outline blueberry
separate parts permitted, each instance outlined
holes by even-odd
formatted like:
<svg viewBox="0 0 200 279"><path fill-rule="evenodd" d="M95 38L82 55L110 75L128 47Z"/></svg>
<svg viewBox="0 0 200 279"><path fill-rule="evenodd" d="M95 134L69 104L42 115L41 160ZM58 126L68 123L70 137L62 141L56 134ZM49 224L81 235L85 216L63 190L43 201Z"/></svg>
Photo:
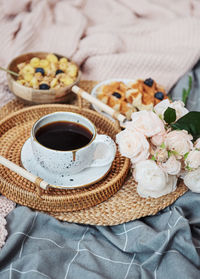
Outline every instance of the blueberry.
<svg viewBox="0 0 200 279"><path fill-rule="evenodd" d="M113 95L113 96L119 99L121 98L121 94L117 92L115 92L111 94Z"/></svg>
<svg viewBox="0 0 200 279"><path fill-rule="evenodd" d="M164 95L163 92L158 91L158 93L157 91L154 95L154 97L160 100L163 100L164 99Z"/></svg>
<svg viewBox="0 0 200 279"><path fill-rule="evenodd" d="M56 71L56 75L62 73L63 73L65 72L59 69Z"/></svg>
<svg viewBox="0 0 200 279"><path fill-rule="evenodd" d="M42 68L39 67L35 69L35 73L41 73L43 76L45 73L45 72L43 68Z"/></svg>
<svg viewBox="0 0 200 279"><path fill-rule="evenodd" d="M51 87L47 84L43 83L39 85L39 89L43 90L47 90Z"/></svg>
<svg viewBox="0 0 200 279"><path fill-rule="evenodd" d="M149 78L145 80L144 83L146 85L150 87L152 87L154 81L152 80L154 79Z"/></svg>

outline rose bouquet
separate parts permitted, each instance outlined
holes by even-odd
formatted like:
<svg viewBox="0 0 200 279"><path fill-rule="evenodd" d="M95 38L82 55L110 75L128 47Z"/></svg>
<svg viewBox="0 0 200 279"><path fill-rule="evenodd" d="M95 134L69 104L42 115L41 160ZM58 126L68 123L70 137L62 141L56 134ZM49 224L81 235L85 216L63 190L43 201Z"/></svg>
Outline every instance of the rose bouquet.
<svg viewBox="0 0 200 279"><path fill-rule="evenodd" d="M167 98L155 106L153 111L140 111L132 113L132 120L127 122L124 130L117 134L116 139L119 146L120 153L130 159L132 163L133 172L133 178L137 183L137 190L139 195L143 197L152 197L156 198L169 193L176 189L177 181L179 177L183 179L186 186L194 192L200 192L200 112L189 112L185 107L183 101L170 102Z"/></svg>

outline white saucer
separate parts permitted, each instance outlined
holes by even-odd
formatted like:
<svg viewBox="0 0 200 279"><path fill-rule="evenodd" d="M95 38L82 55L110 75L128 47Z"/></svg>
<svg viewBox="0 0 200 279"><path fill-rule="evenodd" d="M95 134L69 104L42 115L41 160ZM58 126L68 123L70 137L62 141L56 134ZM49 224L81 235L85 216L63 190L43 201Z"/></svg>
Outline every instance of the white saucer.
<svg viewBox="0 0 200 279"><path fill-rule="evenodd" d="M96 167L88 168L76 174L72 175L66 175L53 173L42 167L36 160L33 154L31 146L30 137L24 144L21 150L21 162L24 168L33 174L43 179L48 183L52 185L58 186L62 188L67 189L72 188L72 189L76 188L85 187L96 182L97 182L103 178L109 171L111 167L112 163L102 167Z"/></svg>

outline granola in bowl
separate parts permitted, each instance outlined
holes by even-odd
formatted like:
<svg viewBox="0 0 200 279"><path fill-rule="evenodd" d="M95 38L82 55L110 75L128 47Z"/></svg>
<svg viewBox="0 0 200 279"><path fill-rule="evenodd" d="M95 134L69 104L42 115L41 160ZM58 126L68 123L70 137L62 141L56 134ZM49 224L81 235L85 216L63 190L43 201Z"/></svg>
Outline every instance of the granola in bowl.
<svg viewBox="0 0 200 279"><path fill-rule="evenodd" d="M78 71L78 67L74 63L70 61L65 57L58 58L55 54L49 53L43 60L38 57L34 57L27 61L18 64L17 67L19 71L19 76L17 82L22 85L36 89L46 90L54 88L56 89L67 86L73 84L77 77Z"/></svg>

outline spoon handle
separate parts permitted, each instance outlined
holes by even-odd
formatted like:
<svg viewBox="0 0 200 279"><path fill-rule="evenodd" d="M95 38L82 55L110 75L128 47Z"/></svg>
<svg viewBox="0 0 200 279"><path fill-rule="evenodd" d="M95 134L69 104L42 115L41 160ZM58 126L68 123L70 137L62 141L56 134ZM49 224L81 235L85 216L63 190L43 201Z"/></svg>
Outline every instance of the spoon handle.
<svg viewBox="0 0 200 279"><path fill-rule="evenodd" d="M13 171L18 174L30 181L38 185L43 189L47 190L49 186L49 184L40 178L36 176L19 166L12 162L0 155L0 164L1 164L6 167L12 171Z"/></svg>
<svg viewBox="0 0 200 279"><path fill-rule="evenodd" d="M13 75L17 76L18 78L19 74L10 70L4 68L0 66L0 70L2 70Z"/></svg>
<svg viewBox="0 0 200 279"><path fill-rule="evenodd" d="M99 107L99 109L107 113L114 118L120 121L122 125L126 120L126 117L123 115L117 112L109 106L105 104L96 98L94 97L90 94L79 87L75 85L74 85L71 90L78 95L79 95L86 100L95 105Z"/></svg>

